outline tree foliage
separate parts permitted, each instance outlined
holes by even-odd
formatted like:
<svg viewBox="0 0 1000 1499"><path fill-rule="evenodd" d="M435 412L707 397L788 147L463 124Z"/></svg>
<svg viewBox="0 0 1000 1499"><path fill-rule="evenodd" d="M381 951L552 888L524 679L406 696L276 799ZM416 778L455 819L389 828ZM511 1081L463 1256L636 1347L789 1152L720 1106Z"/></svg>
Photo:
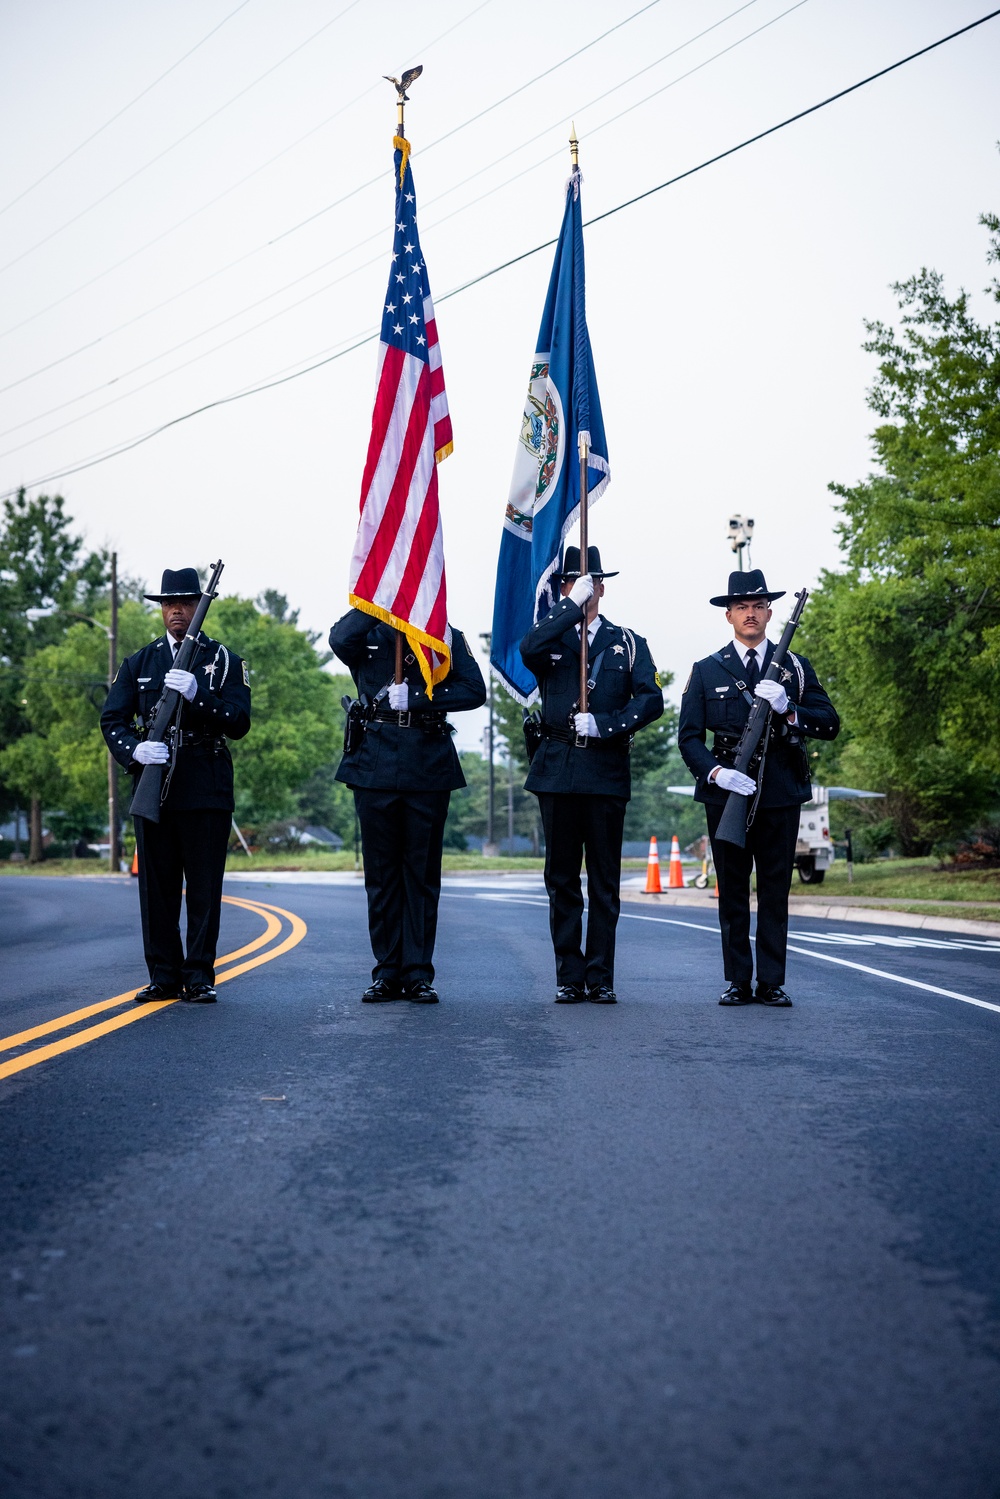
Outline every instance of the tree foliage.
<svg viewBox="0 0 1000 1499"><path fill-rule="evenodd" d="M889 813L902 852L922 853L957 836L997 799L1000 774L1000 321L979 324L964 290L950 301L939 273L927 269L895 287L900 309L899 328L870 322L865 346L880 362L868 403L881 420L871 436L878 471L854 486L830 486L841 499L839 533L846 564L842 571L825 573L807 611L800 638L839 708L846 732L824 757L826 772L888 794L879 816ZM1000 256L1000 221L987 216L992 261ZM1000 282L988 290L1000 302Z"/></svg>
<svg viewBox="0 0 1000 1499"><path fill-rule="evenodd" d="M72 534L62 498L40 495L30 500L23 489L15 497L6 499L0 512L0 810L50 797L58 783L58 770L39 738L30 710L28 675L31 662L38 654L64 638L73 625L70 611L92 615L106 594L108 554L84 550L82 538ZM47 617L29 619L29 611L49 610Z"/></svg>

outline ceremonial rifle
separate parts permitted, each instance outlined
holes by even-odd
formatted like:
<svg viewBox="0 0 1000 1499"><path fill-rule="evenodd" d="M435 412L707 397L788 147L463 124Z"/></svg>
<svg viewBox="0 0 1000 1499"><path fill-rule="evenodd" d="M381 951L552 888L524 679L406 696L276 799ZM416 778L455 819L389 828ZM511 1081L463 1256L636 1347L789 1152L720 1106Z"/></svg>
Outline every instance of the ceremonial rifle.
<svg viewBox="0 0 1000 1499"><path fill-rule="evenodd" d="M202 593L188 629L176 653L172 669L188 671L198 645L198 636L212 601L217 596L218 586L224 565L221 560L214 564L208 584ZM144 817L152 822L160 822L164 765L148 764L144 767L132 800L131 815ZM146 741L162 742L166 740L182 700L178 691L164 688L153 714L152 724Z"/></svg>
<svg viewBox="0 0 1000 1499"><path fill-rule="evenodd" d="M736 752L733 768L745 775L749 775L751 762L768 727L771 707L765 698L756 698ZM747 827L747 797L734 792L730 792L715 834L716 838L745 848ZM777 681L808 596L808 591L804 589L795 595L796 603L762 680ZM763 773L762 762L757 773Z"/></svg>

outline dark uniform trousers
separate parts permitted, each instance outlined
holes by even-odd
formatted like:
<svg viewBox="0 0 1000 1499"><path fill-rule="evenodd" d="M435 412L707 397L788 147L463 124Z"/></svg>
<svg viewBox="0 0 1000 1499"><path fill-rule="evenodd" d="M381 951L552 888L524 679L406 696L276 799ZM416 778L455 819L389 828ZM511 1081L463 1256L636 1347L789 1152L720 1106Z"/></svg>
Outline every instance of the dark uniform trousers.
<svg viewBox="0 0 1000 1499"><path fill-rule="evenodd" d="M756 940L757 981L777 987L784 985L788 916L788 890L793 868L800 816L800 805L758 809L748 832L744 849L714 837L726 805L712 802L705 805L719 892L719 913L725 977L729 982L752 983L754 971L750 937L750 885L752 868L756 867L758 912Z"/></svg>
<svg viewBox="0 0 1000 1499"><path fill-rule="evenodd" d="M620 911L621 846L627 798L621 797L539 792L538 799L546 847L544 877L550 905L550 926L559 985L613 986L616 928ZM582 947L583 899L580 872L585 852L588 893L588 915L585 951Z"/></svg>
<svg viewBox="0 0 1000 1499"><path fill-rule="evenodd" d="M441 882L442 844L451 791L466 784L444 713L474 709L486 701L486 690L481 673L460 630L452 630L451 668L428 699L420 667L408 646L403 657L404 678L409 690L408 714L370 718L360 740L343 756L336 779L352 788L361 830L371 943L374 959L373 980L408 986L434 982L433 956ZM349 666L361 698L372 708L380 704L395 672L395 631L366 613L353 609L331 628L330 648Z"/></svg>
<svg viewBox="0 0 1000 1499"><path fill-rule="evenodd" d="M450 791L406 792L355 787L354 792L362 839L370 937L375 962L372 979L408 984L434 981L433 957L441 883L443 833L449 807Z"/></svg>
<svg viewBox="0 0 1000 1499"><path fill-rule="evenodd" d="M239 740L249 732L251 721L249 670L241 658L221 643L202 635L190 666L196 682L195 698L182 704L180 726L184 735L158 824L140 816L134 818L139 867L138 878L144 949L151 982L166 987L213 984L223 878L234 807L233 766L227 740ZM101 727L114 758L138 780L142 769L133 757L163 689L165 675L174 660L165 635L123 661L102 710ZM180 906L186 881L187 958L180 938Z"/></svg>
<svg viewBox="0 0 1000 1499"><path fill-rule="evenodd" d="M745 849L717 839L716 834L728 797L708 779L719 765L731 765L751 710L747 701L758 678L756 657L747 666L732 640L712 655L696 663L683 692L678 730L678 748L697 782L695 799L704 803L718 882L719 912L725 976L728 982L751 983L754 969L750 938L750 881L753 868L757 876L756 968L759 983L776 987L784 984L788 893L793 871L801 805L813 795L804 739L833 740L839 731L839 718L808 660L791 653L780 674L797 717L794 736L784 716L769 719L771 739L763 765L754 775L761 781L760 799L747 832ZM768 641L763 659L767 671L776 647ZM714 736L711 750L706 742L709 733Z"/></svg>
<svg viewBox="0 0 1000 1499"><path fill-rule="evenodd" d="M223 881L233 813L215 808L179 811L163 807L159 824L138 816L134 820L138 858L138 881L144 950L152 984L175 985L179 977L187 987L215 982L214 964L219 932ZM185 955L180 933L180 911L183 883L186 882L187 950Z"/></svg>
<svg viewBox="0 0 1000 1499"><path fill-rule="evenodd" d="M589 708L598 732L579 747L567 736L579 699L581 607L567 597L560 599L520 642L521 658L537 680L542 702L543 739L531 762L525 788L537 796L545 838L545 877L558 985L614 988L616 928L620 911L621 846L625 814L631 791L629 750L630 736L663 714L662 690L648 646L643 638L601 616L589 648L590 680ZM583 909L581 866L585 854L588 892L586 946L582 947Z"/></svg>

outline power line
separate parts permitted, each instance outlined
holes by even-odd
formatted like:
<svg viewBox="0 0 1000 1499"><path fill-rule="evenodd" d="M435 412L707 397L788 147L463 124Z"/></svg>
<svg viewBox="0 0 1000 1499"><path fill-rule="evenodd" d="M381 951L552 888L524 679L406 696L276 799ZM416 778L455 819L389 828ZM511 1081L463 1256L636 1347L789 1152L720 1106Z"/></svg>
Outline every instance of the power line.
<svg viewBox="0 0 1000 1499"><path fill-rule="evenodd" d="M517 88L511 93L495 101L477 114L451 130L437 140L422 148L422 154L426 154L445 139L450 137L498 107L509 99L529 88L535 83L548 76L604 39L613 32L619 30L645 12L661 2L661 0L649 0L646 4L619 23L603 32L587 43ZM102 197L40 241L27 249L14 259L0 267L0 274L6 271L75 222L105 201L129 182L167 154L180 144L223 110L227 108L251 88L255 86L294 54L290 53L266 73L257 79L239 94L208 116L184 136L180 138L149 162L121 182ZM214 274L219 274L230 269L297 232L335 208L340 206L366 189L383 181L385 173L380 173L351 189L348 193L333 202L328 204L313 214L291 226L287 229L243 255ZM34 318L60 304L69 298L61 298L58 302L50 304L40 312L1 333L0 337L4 337L22 327ZM315 38L319 31L294 50L299 50ZM351 0L351 4L346 9L351 9L359 0ZM74 295L86 287L79 287L69 295ZM85 286L91 285L100 277L94 277ZM195 285L204 284L204 280L212 279L208 277ZM141 248L149 248L149 244ZM332 21L326 25L333 25ZM183 219L181 223L189 221ZM150 244L158 242L154 240ZM334 21L341 17L337 16ZM209 204L204 207L212 206ZM323 27L321 31L327 28Z"/></svg>
<svg viewBox="0 0 1000 1499"><path fill-rule="evenodd" d="M0 217L25 198L151 92L196 52L243 9L251 0L242 0L237 6L193 46L114 114L45 172L0 209Z"/></svg>
<svg viewBox="0 0 1000 1499"><path fill-rule="evenodd" d="M253 89L314 41L358 4L361 0L350 0L346 7L335 16L227 101L117 184L48 234L0 267L0 275L6 272L80 220L173 151Z"/></svg>
<svg viewBox="0 0 1000 1499"><path fill-rule="evenodd" d="M96 275L0 333L0 339L13 334L97 283L170 235L219 202L358 103L362 99L379 87L377 83L370 86L236 182L166 229ZM100 343L158 311L256 254L267 244L260 246L121 323L68 353L0 388L2 394L95 347ZM410 50L425 54L494 1L482 0L475 7L430 41Z"/></svg>
<svg viewBox="0 0 1000 1499"><path fill-rule="evenodd" d="M162 358L168 357L172 353L237 317L253 310L283 291L290 289L329 266L344 258L354 250L360 248L381 236L386 230L381 226L378 230L361 241L334 256L282 286L249 304L235 313L206 329L203 329L198 333L136 366L64 402L57 406L26 420L3 432L0 436L5 436L68 407L106 388L110 385L135 373ZM1 395L52 369L81 353L86 352L100 343L158 311L228 270L232 269L258 252L259 248L248 252L236 260L205 277L131 318L114 328L54 361L0 388ZM745 0L745 3L710 25L669 50L660 57L596 97L576 106L574 113L577 115L623 88L645 73L682 51L747 9L758 2L758 0ZM424 203L425 208L447 196L473 180L480 179L495 166L547 135L553 129L565 122L561 119L500 156L489 163L479 168L476 173L438 194ZM709 64L784 17L790 11L784 11L762 26L757 28L687 72L655 92L660 93L689 77ZM549 156L532 163L530 167L510 178L498 188L492 188L486 193L439 219L427 227L431 229L473 206L487 196L499 190L550 160L560 152L554 152ZM372 261L366 261L348 274L354 274L370 265ZM343 277L318 290L323 291L347 279ZM590 134L595 134L611 121L598 125ZM806 0L797 0L797 4L790 9L796 9L800 5L806 3ZM3 453L0 457L7 457L10 453ZM615 119L622 118L619 114ZM647 97L653 98L655 94ZM258 323L255 327L262 326ZM622 114L630 112L626 110Z"/></svg>
<svg viewBox="0 0 1000 1499"><path fill-rule="evenodd" d="M585 221L585 228L601 222L743 150L834 103L984 24L1000 15L1000 9L996 9L895 62L696 165ZM280 376L216 399L170 420L145 433L63 469L39 477L1 493L0 498L6 498L17 493L19 488L30 488L64 478L131 451L176 426L206 412L287 384L328 365L378 338L377 330L293 373ZM558 239L553 237L464 282L435 300L438 305L472 288L556 244Z"/></svg>

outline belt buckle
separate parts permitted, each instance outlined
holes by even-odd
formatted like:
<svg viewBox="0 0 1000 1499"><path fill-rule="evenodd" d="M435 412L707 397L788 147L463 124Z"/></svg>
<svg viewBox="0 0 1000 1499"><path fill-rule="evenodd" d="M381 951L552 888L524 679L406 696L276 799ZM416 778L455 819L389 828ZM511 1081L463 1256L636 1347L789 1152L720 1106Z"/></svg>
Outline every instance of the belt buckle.
<svg viewBox="0 0 1000 1499"><path fill-rule="evenodd" d="M408 710L404 712L400 710L397 714L397 723L399 727L404 728L411 726L411 712Z"/></svg>
<svg viewBox="0 0 1000 1499"><path fill-rule="evenodd" d="M574 740L574 747L579 748L587 748L588 736L577 733L576 732Z"/></svg>

